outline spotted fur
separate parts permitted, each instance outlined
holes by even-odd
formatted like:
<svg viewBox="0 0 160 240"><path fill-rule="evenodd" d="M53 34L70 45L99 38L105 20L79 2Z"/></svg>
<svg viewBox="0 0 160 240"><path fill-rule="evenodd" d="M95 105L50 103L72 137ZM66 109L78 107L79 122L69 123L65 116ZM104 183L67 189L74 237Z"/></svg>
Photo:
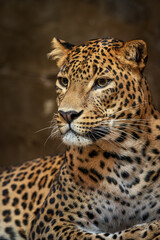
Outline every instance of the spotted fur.
<svg viewBox="0 0 160 240"><path fill-rule="evenodd" d="M104 240L127 240L135 239L156 240L160 239L160 190L160 120L159 113L153 106L149 88L143 72L147 59L147 50L145 42L141 40L125 42L111 38L103 38L89 41L82 45L76 46L57 39L52 40L54 49L48 56L56 60L60 70L58 74L56 85L58 110L57 117L57 125L63 141L67 146L66 152L62 155L35 160L7 170L0 175L1 192L0 199L0 240L20 240L24 239L35 240L93 240L97 239Z"/></svg>

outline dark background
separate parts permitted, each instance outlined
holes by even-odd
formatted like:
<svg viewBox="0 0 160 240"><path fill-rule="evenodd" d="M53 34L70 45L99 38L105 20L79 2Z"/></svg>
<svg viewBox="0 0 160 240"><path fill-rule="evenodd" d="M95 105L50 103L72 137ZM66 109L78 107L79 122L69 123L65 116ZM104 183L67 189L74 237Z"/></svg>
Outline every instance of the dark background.
<svg viewBox="0 0 160 240"><path fill-rule="evenodd" d="M38 133L36 131L49 126L54 112L56 112L55 93L55 82L57 70L56 63L47 60L46 54L51 50L50 43L54 36L76 44L81 43L93 38L112 36L121 39L125 41L133 39L142 39L147 42L149 50L149 61L145 72L149 81L155 105L160 110L160 89L160 68L159 64L160 54L160 0L57 0L0 0L0 107L0 167L18 163L48 154L56 154L64 149L60 141L56 139L45 142L50 134L50 130L46 130Z"/></svg>

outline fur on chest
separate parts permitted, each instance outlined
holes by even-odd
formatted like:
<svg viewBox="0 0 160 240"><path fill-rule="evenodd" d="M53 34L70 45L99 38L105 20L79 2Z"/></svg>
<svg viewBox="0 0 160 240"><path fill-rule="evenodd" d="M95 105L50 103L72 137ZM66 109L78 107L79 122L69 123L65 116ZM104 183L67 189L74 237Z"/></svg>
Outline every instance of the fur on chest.
<svg viewBox="0 0 160 240"><path fill-rule="evenodd" d="M96 232L94 233L103 232L111 232L120 231L124 229L128 228L136 224L153 221L155 219L160 219L160 208L159 199L156 200L155 193L151 194L150 197L146 197L150 195L147 195L142 197L138 196L133 199L125 197L119 197L115 195L109 194L102 194L100 195L96 193L94 195L92 192L92 197L89 202L88 199L89 199L86 195L86 200L84 197L84 207L80 210L78 214L82 216L81 220L77 220L79 227L88 232Z"/></svg>

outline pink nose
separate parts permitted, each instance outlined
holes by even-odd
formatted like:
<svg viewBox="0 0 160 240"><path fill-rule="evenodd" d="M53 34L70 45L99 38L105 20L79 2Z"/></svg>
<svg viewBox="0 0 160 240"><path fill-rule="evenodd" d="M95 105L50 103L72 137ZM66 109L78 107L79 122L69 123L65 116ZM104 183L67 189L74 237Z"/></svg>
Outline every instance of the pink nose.
<svg viewBox="0 0 160 240"><path fill-rule="evenodd" d="M79 112L73 111L69 111L65 112L61 110L58 111L58 112L63 118L67 123L70 123L77 118L83 113L83 110Z"/></svg>

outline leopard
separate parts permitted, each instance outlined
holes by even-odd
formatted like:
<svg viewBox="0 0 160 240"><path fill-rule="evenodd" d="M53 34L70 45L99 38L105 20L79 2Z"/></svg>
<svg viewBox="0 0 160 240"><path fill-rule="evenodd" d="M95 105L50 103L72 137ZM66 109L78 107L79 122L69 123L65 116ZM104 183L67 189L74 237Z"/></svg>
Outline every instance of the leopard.
<svg viewBox="0 0 160 240"><path fill-rule="evenodd" d="M19 166L9 167L0 173L0 240L123 240L160 240L160 115L153 104L150 90L144 72L148 57L146 41L140 40L133 40L125 42L111 37L90 40L83 44L77 45L55 38L52 42L52 49L48 57L56 61L59 68L56 82L57 102L58 107L57 114L52 123L52 135L60 135L63 143L67 145L65 152L55 156L48 156L23 163Z"/></svg>

